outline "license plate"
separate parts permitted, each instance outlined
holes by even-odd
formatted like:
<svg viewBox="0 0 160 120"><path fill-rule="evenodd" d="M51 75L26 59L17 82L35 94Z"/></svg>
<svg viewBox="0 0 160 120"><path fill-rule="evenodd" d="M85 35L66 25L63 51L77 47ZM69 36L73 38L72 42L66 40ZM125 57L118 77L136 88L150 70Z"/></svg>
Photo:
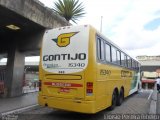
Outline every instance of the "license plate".
<svg viewBox="0 0 160 120"><path fill-rule="evenodd" d="M69 93L70 92L70 88L60 88L60 92Z"/></svg>

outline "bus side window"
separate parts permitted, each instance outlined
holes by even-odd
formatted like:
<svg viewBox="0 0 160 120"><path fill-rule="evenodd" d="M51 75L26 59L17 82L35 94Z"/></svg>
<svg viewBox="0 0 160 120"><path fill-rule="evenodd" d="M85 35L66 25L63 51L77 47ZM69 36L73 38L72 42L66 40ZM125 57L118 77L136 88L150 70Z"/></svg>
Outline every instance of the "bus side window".
<svg viewBox="0 0 160 120"><path fill-rule="evenodd" d="M111 62L111 46L106 43L105 44L105 58L107 62Z"/></svg>
<svg viewBox="0 0 160 120"><path fill-rule="evenodd" d="M129 69L131 66L130 62L130 58L131 57L127 56L127 65Z"/></svg>
<svg viewBox="0 0 160 120"><path fill-rule="evenodd" d="M137 63L137 70L139 70L139 66L140 66L138 62Z"/></svg>
<svg viewBox="0 0 160 120"><path fill-rule="evenodd" d="M140 70L140 66L141 66L138 62L138 69L137 67L138 71Z"/></svg>
<svg viewBox="0 0 160 120"><path fill-rule="evenodd" d="M138 63L136 61L136 65L135 69L138 70Z"/></svg>
<svg viewBox="0 0 160 120"><path fill-rule="evenodd" d="M104 44L103 39L102 41L99 37L97 40L98 52L98 59L104 61Z"/></svg>
<svg viewBox="0 0 160 120"><path fill-rule="evenodd" d="M123 52L121 52L121 65L124 66L125 66L125 57Z"/></svg>
<svg viewBox="0 0 160 120"><path fill-rule="evenodd" d="M125 55L124 57L125 67L129 66L128 65L127 60L127 56Z"/></svg>
<svg viewBox="0 0 160 120"><path fill-rule="evenodd" d="M134 61L135 66L134 67L135 70L137 67L136 61Z"/></svg>
<svg viewBox="0 0 160 120"><path fill-rule="evenodd" d="M118 63L115 61L117 61L116 48L112 46L111 48L112 52L112 63L116 63L114 64Z"/></svg>
<svg viewBox="0 0 160 120"><path fill-rule="evenodd" d="M117 64L120 65L121 63L120 55L120 51L117 50Z"/></svg>
<svg viewBox="0 0 160 120"><path fill-rule="evenodd" d="M129 68L132 68L132 60L129 56L128 60L128 64Z"/></svg>
<svg viewBox="0 0 160 120"><path fill-rule="evenodd" d="M135 62L132 58L132 67L134 70L135 66Z"/></svg>

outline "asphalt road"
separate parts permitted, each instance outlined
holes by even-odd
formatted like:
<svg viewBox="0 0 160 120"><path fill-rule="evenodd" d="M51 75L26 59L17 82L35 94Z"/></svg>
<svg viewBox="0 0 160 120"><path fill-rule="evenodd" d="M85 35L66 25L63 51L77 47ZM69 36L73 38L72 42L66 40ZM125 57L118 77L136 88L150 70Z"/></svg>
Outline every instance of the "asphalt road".
<svg viewBox="0 0 160 120"><path fill-rule="evenodd" d="M96 114L84 114L72 112L70 112L59 110L49 108L45 107L41 107L39 106L31 110L27 111L24 112L18 115L18 120L98 120L113 119L113 117L118 117L116 118L124 116L122 117L128 117L123 115L127 115L136 114L134 115L141 114L146 114L148 113L149 105L149 101L148 99L150 92L139 92L141 93L132 95L125 99L125 100L121 106L117 106L113 111L111 111L108 109L106 109ZM119 116L114 116L117 115Z"/></svg>

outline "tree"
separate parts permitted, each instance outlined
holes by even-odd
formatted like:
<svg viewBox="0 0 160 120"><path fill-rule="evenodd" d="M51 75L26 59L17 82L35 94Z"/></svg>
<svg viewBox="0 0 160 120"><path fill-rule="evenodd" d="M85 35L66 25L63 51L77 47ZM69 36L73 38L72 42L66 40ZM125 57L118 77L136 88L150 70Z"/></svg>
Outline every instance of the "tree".
<svg viewBox="0 0 160 120"><path fill-rule="evenodd" d="M54 6L53 10L58 14L63 17L69 22L70 20L74 22L75 24L76 22L78 19L78 18L83 17L84 13L85 14L84 10L84 6L81 4L83 3L78 1L80 0L59 0L56 2L54 2Z"/></svg>

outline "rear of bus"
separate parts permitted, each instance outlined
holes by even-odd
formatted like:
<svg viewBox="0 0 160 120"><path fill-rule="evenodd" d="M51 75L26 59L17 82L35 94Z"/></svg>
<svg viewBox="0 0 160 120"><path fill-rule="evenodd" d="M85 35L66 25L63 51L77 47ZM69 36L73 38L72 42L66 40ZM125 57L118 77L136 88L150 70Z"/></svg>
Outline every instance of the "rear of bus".
<svg viewBox="0 0 160 120"><path fill-rule="evenodd" d="M96 60L96 54L94 46L95 46L95 36L93 30L90 29L90 26L86 25L80 26L71 26L60 28L50 30L46 31L45 36L44 34L43 40L41 54L39 70L40 85L40 89L38 99L39 104L43 106L47 106L52 108L56 108L65 110L86 113L94 113L96 112L94 88L96 83L94 83L96 76L96 69L94 64Z"/></svg>

